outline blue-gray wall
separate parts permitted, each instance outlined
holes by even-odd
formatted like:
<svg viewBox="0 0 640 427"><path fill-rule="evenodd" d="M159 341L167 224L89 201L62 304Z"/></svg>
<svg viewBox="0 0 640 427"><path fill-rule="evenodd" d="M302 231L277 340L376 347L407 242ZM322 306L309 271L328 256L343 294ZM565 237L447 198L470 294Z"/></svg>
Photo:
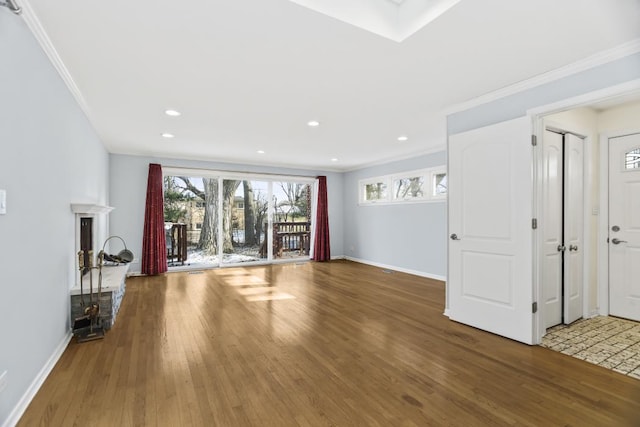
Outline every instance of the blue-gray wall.
<svg viewBox="0 0 640 427"><path fill-rule="evenodd" d="M475 129L526 115L529 109L553 103L630 81L640 78L640 53L637 53L542 85L484 104L447 116L447 126L449 135Z"/></svg>
<svg viewBox="0 0 640 427"><path fill-rule="evenodd" d="M359 206L358 183L361 179L446 165L446 156L445 151L348 172L344 176L344 198L342 202L344 213L344 248L345 256L366 262L393 267L428 276L443 278L446 274L446 201L420 203L373 205Z"/></svg>
<svg viewBox="0 0 640 427"><path fill-rule="evenodd" d="M158 163L166 167L179 167L226 171L262 173L315 177L319 175L327 175L327 184L330 228L331 256L343 256L343 217L342 206L343 194L342 173L281 168L174 159L111 154L110 159L110 179L111 193L110 197L111 205L116 208L110 215L110 233L121 236L127 243L128 248L132 250L136 258L140 259L142 248L142 241L148 170L149 163ZM140 271L140 262L132 263L130 271Z"/></svg>
<svg viewBox="0 0 640 427"><path fill-rule="evenodd" d="M7 371L7 388L0 393L0 425L16 422L12 411L22 409L20 402L49 360L69 337L69 290L75 279L75 217L70 208L71 203L108 203L108 154L74 99L22 19L2 8L0 15L0 189L7 189L7 215L0 215L0 340L0 373Z"/></svg>

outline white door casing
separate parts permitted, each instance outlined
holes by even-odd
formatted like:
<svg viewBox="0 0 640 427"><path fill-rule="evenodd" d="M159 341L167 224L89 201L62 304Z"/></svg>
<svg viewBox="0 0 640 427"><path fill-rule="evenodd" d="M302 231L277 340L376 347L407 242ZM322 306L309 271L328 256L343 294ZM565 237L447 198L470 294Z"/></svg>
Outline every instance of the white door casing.
<svg viewBox="0 0 640 427"><path fill-rule="evenodd" d="M627 155L636 149L640 150L640 134L633 134L609 139L609 281L609 311L612 315L640 321L640 167L634 168L627 166L627 160L632 158L633 154ZM619 227L619 231L614 231L614 227Z"/></svg>
<svg viewBox="0 0 640 427"><path fill-rule="evenodd" d="M564 289L563 293L564 309L563 319L565 324L569 324L583 317L583 284L584 246L583 242L584 228L584 147L582 139L572 134L567 133L563 136L565 141L564 156L564 175L565 179L564 190L564 244L566 248L564 255Z"/></svg>
<svg viewBox="0 0 640 427"><path fill-rule="evenodd" d="M449 312L450 319L529 344L533 343L532 284L532 171L531 122L527 116L482 128L450 136L448 152L449 158L449 231L451 238L448 245L449 267Z"/></svg>

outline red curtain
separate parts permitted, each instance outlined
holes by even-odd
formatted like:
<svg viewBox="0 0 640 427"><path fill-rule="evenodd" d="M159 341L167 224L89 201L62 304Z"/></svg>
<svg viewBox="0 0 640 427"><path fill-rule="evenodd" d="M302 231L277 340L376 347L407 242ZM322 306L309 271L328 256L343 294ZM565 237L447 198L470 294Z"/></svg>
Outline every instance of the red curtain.
<svg viewBox="0 0 640 427"><path fill-rule="evenodd" d="M330 244L329 227L328 210L327 193L326 176L318 176L318 197L316 221L316 232L314 244L313 260L318 261L330 261Z"/></svg>
<svg viewBox="0 0 640 427"><path fill-rule="evenodd" d="M157 164L149 164L149 170L147 191L143 240L142 259L142 274L155 275L163 273L167 271L167 255L164 224L163 197L163 181L161 165Z"/></svg>

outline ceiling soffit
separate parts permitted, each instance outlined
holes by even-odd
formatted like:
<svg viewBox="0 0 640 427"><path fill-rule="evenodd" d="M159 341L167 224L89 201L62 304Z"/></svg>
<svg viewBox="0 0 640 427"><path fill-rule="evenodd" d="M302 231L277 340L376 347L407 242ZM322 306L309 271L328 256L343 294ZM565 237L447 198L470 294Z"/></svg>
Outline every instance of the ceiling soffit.
<svg viewBox="0 0 640 427"><path fill-rule="evenodd" d="M295 3L312 10L397 42L401 42L440 16L461 0L321 0L289 0Z"/></svg>

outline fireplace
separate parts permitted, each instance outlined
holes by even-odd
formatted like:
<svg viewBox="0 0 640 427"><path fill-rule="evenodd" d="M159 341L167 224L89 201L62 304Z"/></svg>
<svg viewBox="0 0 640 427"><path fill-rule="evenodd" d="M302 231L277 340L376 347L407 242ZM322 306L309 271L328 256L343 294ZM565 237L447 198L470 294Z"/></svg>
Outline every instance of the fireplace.
<svg viewBox="0 0 640 427"><path fill-rule="evenodd" d="M80 217L80 248L84 253L84 262L85 268L82 273L88 272L90 263L89 262L89 251L93 249L93 217Z"/></svg>
<svg viewBox="0 0 640 427"><path fill-rule="evenodd" d="M71 204L71 209L75 214L76 219L75 232L76 236L75 240L76 244L75 252L82 250L84 253L84 265L89 266L89 251L93 251L94 255L94 260L102 246L108 235L108 215L113 209L112 207L94 204ZM87 272L89 268L84 268L83 274ZM73 253L73 259L77 260L77 256ZM79 280L79 272L76 279L76 284ZM76 264L75 269L79 271Z"/></svg>

